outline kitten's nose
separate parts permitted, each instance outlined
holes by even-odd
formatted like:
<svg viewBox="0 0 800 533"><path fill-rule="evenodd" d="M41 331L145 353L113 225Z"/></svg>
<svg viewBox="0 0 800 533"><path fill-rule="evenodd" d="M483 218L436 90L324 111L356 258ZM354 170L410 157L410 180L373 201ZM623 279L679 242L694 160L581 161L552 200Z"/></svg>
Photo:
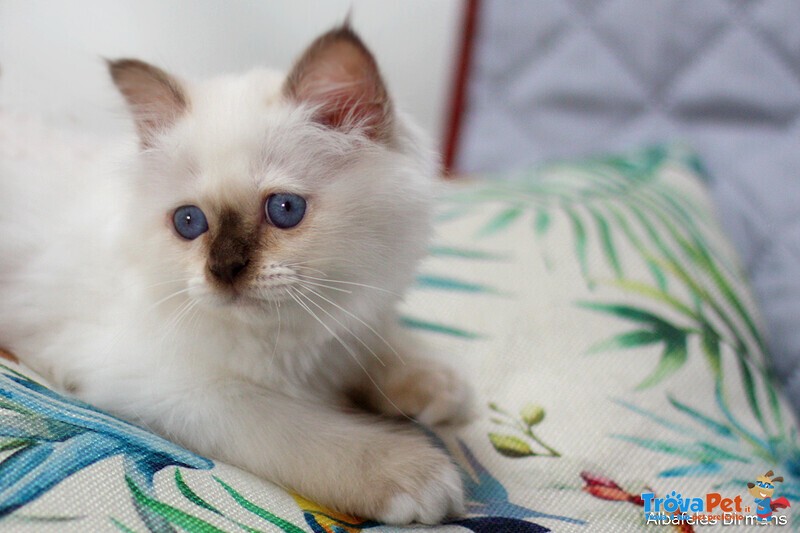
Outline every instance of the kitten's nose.
<svg viewBox="0 0 800 533"><path fill-rule="evenodd" d="M231 285L245 271L258 238L257 227L247 225L241 216L232 210L223 210L218 218L217 227L213 232L208 256L207 267L210 275L219 282Z"/></svg>
<svg viewBox="0 0 800 533"><path fill-rule="evenodd" d="M249 259L237 257L219 261L209 262L208 268L212 275L220 281L231 284L236 279L249 263Z"/></svg>

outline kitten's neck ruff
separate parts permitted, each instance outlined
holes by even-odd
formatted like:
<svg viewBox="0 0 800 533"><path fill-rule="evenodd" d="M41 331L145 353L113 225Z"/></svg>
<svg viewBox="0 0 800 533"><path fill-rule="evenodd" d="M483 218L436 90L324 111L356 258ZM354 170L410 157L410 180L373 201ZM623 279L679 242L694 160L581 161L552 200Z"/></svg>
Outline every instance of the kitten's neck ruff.
<svg viewBox="0 0 800 533"><path fill-rule="evenodd" d="M199 303L188 296L181 294L160 305L158 311L149 315L143 328L161 332L151 340L159 344L155 352L170 355L175 364L216 368L217 375L244 380L275 389L284 389L288 386L308 385L311 380L317 380L326 368L348 363L356 368L361 365L362 343L374 343L375 339L371 330L380 327L387 319L376 320L375 317L392 316L389 311L374 314L371 323L343 314L335 315L333 307L315 307L310 303L291 299L255 305L233 304L218 306ZM152 307L152 296L141 301L140 305Z"/></svg>

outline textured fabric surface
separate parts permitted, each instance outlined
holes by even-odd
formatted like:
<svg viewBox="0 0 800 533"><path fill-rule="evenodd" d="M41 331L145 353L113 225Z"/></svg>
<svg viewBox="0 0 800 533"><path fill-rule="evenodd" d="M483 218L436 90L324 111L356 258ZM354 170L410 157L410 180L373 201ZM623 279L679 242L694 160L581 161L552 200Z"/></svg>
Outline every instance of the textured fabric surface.
<svg viewBox="0 0 800 533"><path fill-rule="evenodd" d="M735 258L710 212L696 157L683 150L657 147L626 156L550 165L521 173L508 181L465 184L450 190L440 206L437 236L402 309L403 323L434 355L462 367L477 389L476 419L468 425L430 436L448 449L462 471L467 491L467 515L436 529L449 532L653 531L643 518L653 495L673 504L714 495L741 503L741 517L755 515L756 505L746 486L771 469L784 478L774 493L792 506L774 510L775 520L794 519L800 492L800 454L794 418L769 380L759 316ZM18 531L265 531L333 533L396 529L330 512L240 470L202 458L143 430L61 396L17 372L26 371L9 360L0 371L0 529ZM720 515L719 501L700 514Z"/></svg>
<svg viewBox="0 0 800 533"><path fill-rule="evenodd" d="M763 307L776 366L781 379L787 383L796 407L800 407L800 328L796 327L800 310L800 54L800 4L794 0L650 0L494 0L482 2L463 135L457 166L462 172L501 171L552 158L612 150L667 139L687 141L701 153L714 179L712 192L726 230L737 247Z"/></svg>

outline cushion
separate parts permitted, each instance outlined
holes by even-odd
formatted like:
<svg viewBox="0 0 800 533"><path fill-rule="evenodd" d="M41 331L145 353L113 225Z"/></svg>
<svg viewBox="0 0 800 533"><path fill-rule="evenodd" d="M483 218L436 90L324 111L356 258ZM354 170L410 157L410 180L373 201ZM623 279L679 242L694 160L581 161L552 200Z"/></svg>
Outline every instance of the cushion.
<svg viewBox="0 0 800 533"><path fill-rule="evenodd" d="M706 0L701 2L662 0L569 1L543 2L480 2L463 122L464 128L456 165L463 172L502 171L552 158L618 150L662 139L683 139L701 152L714 181L711 188L725 230L735 244L762 307L773 357L796 409L800 413L800 329L795 325L800 312L800 152L797 148L800 135L800 33L800 3L793 0Z"/></svg>
<svg viewBox="0 0 800 533"><path fill-rule="evenodd" d="M772 379L759 316L736 259L711 213L696 155L681 146L657 146L623 156L605 156L577 162L554 162L501 180L469 181L448 186L439 206L437 236L402 309L402 323L437 357L463 368L477 388L477 418L467 426L430 436L448 449L461 469L468 493L467 515L442 526L442 531L625 531L650 528L647 521L676 520L676 508L694 512L690 520L754 520L758 511L779 524L792 517L800 491L796 422ZM335 513L237 469L196 455L146 431L56 393L20 365L8 359L0 371L0 510L6 525L34 530L215 531L351 532L385 527ZM758 486L774 485L773 499L758 497Z"/></svg>

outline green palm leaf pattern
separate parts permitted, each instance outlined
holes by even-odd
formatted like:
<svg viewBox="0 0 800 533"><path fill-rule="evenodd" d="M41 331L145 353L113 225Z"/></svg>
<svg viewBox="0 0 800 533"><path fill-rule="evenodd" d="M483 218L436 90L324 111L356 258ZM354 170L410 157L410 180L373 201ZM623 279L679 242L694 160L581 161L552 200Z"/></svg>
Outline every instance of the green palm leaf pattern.
<svg viewBox="0 0 800 533"><path fill-rule="evenodd" d="M491 235L500 231L509 226L524 213L524 206L519 205L508 208L500 212L492 219L478 232L477 236L484 237Z"/></svg>
<svg viewBox="0 0 800 533"><path fill-rule="evenodd" d="M742 465L764 462L770 465L777 465L788 474L781 488L781 494L793 500L800 498L800 480L797 475L800 468L800 454L795 435L783 442L773 441L769 442L750 432L740 425L717 395L717 406L724 414L725 419L719 419L672 397L667 397L672 411L665 413L656 413L621 400L614 400L617 405L661 427L660 438L653 439L630 435L614 434L612 438L658 453L686 460L685 464L661 470L658 475L665 478L708 475L726 472L728 481L718 485L741 487L748 481L740 479ZM680 422L674 421L678 417L682 417Z"/></svg>
<svg viewBox="0 0 800 533"><path fill-rule="evenodd" d="M400 323L407 328L422 331L446 335L452 337L470 340L482 338L480 334L461 328L437 322L429 321L406 316L400 316Z"/></svg>
<svg viewBox="0 0 800 533"><path fill-rule="evenodd" d="M447 276L428 274L419 274L416 279L417 287L451 291L457 291L469 293L481 293L496 294L497 292L494 288L481 284L468 281L462 280Z"/></svg>
<svg viewBox="0 0 800 533"><path fill-rule="evenodd" d="M426 273L420 273L416 276L415 285L418 290L430 290L467 295L484 295L505 296L502 292L488 285L445 275ZM440 321L404 315L400 317L400 324L406 328L423 332L446 336L454 339L473 340L485 338L484 334L466 329L457 325L444 323ZM449 245L437 245L429 248L429 256L453 260L472 261L500 261L507 260L506 256L478 249L448 246ZM484 236L501 230L509 225L524 212L521 208L514 207L501 213L479 231L479 235Z"/></svg>
<svg viewBox="0 0 800 533"><path fill-rule="evenodd" d="M663 178L669 170L694 175L701 166L695 154L680 147L655 146L625 157L600 157L579 165L572 163L551 163L519 176L516 180L492 183L481 189L454 194L451 201L458 206L489 200L501 204L478 231L479 238L504 231L524 217L529 217L536 239L545 239L555 226L570 228L575 260L589 290L615 288L634 304L581 301L576 304L591 312L606 314L632 326L590 347L589 353L660 344L662 351L654 370L636 389L650 388L679 373L690 357L701 356L714 379L719 408L725 415L727 424L740 429L744 426L729 409L723 370L722 357L735 357L736 366L724 371L737 373L751 413L758 422L764 438L750 439L762 454L772 455L773 442L787 443L788 436L768 360L766 343L741 288L748 284L732 259L713 244L709 236L719 231L704 209L675 182ZM631 278L627 272L634 261L645 266L650 279Z"/></svg>
<svg viewBox="0 0 800 533"><path fill-rule="evenodd" d="M236 520L210 503L189 486L184 479L180 469L176 469L174 479L178 493L184 497L186 501L196 506L198 510L207 511L221 518L226 523L234 526L238 529L250 533L259 533L277 529L285 533L304 533L304 529L255 504L229 485L215 476L213 478L230 496L239 508L252 514L264 521L264 528L258 529L247 525ZM167 524L178 527L182 530L190 532L221 532L228 531L213 524L200 516L161 501L146 494L131 478L126 476L126 482L133 499L138 505L165 520ZM110 518L112 524L121 531L129 532L134 530L115 518Z"/></svg>
<svg viewBox="0 0 800 533"><path fill-rule="evenodd" d="M134 499L139 505L164 519L169 523L178 526L187 531L194 532L225 533L223 530L204 520L179 509L175 507L161 502L146 495L135 483L130 477L126 477L126 481Z"/></svg>

